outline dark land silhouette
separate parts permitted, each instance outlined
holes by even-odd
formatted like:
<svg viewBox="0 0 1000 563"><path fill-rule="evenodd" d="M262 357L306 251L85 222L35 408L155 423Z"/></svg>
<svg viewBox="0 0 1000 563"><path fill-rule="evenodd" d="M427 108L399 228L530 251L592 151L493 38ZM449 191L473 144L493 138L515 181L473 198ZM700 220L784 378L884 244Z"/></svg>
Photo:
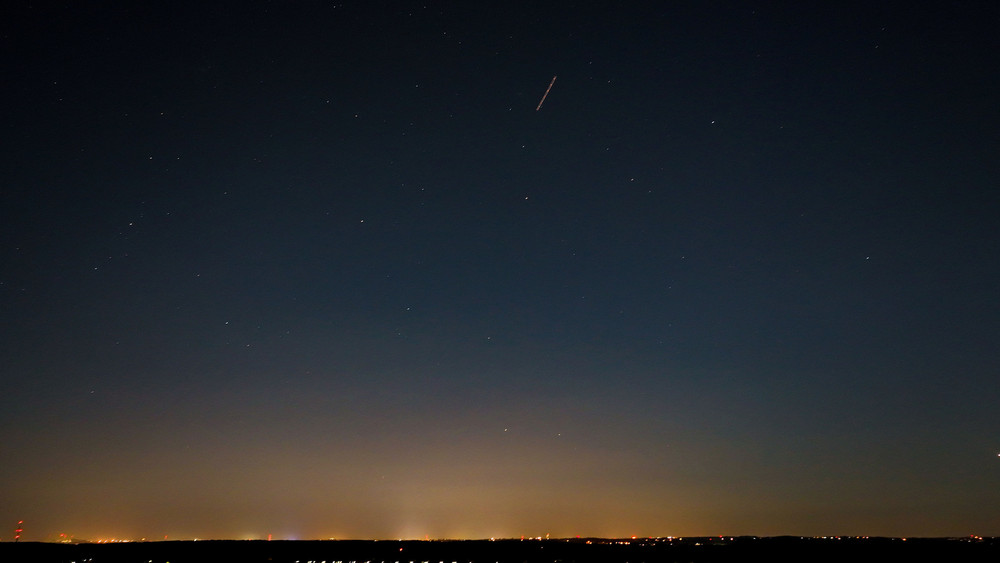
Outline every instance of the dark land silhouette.
<svg viewBox="0 0 1000 563"><path fill-rule="evenodd" d="M0 543L0 561L47 563L120 563L133 562L176 563L218 561L297 563L592 563L794 561L829 562L889 561L898 562L921 561L1000 561L1000 539L971 537L959 538L901 538L699 537L691 538L602 539L598 538L536 540L496 540L375 541L353 540L302 541L225 540L142 542L107 544L78 543L68 544L24 542L18 543Z"/></svg>

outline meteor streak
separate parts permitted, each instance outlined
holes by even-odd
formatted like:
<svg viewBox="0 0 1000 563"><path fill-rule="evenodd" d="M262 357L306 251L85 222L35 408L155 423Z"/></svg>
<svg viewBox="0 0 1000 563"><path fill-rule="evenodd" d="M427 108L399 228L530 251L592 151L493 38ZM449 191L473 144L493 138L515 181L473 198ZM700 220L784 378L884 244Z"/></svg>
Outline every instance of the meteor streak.
<svg viewBox="0 0 1000 563"><path fill-rule="evenodd" d="M554 75L549 85L539 103L537 107L536 106L536 111L540 110L546 98L554 83L556 79Z"/></svg>

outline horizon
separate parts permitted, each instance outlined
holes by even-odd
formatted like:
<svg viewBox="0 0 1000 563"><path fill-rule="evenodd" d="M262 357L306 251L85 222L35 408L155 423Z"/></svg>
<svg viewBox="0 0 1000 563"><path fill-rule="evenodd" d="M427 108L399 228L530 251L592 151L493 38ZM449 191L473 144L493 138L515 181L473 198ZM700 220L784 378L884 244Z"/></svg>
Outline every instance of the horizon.
<svg viewBox="0 0 1000 563"><path fill-rule="evenodd" d="M479 537L457 538L446 537L434 538L281 538L256 537L204 538L199 537L181 538L146 538L132 539L118 538L96 539L69 538L38 540L24 539L16 541L0 538L0 543L63 543L72 544L79 543L102 544L129 543L183 542L326 542L525 542L547 541L570 542L583 541L589 543L595 540L628 544L632 542L641 543L649 541L657 542L715 540L723 542L752 539L778 539L787 538L805 540L886 540L958 539L973 541L982 541L1000 538L1000 536L984 536L975 534L930 536L838 535L803 535L793 534L757 535L705 534L701 535L669 536L584 536L550 537L539 536L529 537Z"/></svg>
<svg viewBox="0 0 1000 563"><path fill-rule="evenodd" d="M697 539L711 539L730 540L742 538L789 538L834 540L851 539L940 539L944 538L982 540L1000 536L991 536L972 533L925 536L909 534L895 535L873 534L792 534L788 533L766 534L721 534L717 533L703 534L637 535L633 534L611 535L572 535L558 536L547 533L500 536L433 537L427 534L422 537L316 537L297 535L281 536L272 533L256 534L248 533L231 537L186 536L176 537L166 533L162 538L147 535L130 537L106 535L99 535L86 538L63 532L48 532L43 539L21 536L25 528L22 521L17 535L18 539L7 539L0 534L0 542L79 543L119 543L181 541L300 541L397 542L438 541L567 541L590 540L627 541L679 541Z"/></svg>
<svg viewBox="0 0 1000 563"><path fill-rule="evenodd" d="M553 563L564 562L626 563L641 558L668 558L689 561L742 561L758 559L762 556L779 557L793 556L795 560L832 560L904 557L922 560L992 560L1000 546L996 539L973 536L956 538L886 538L716 537L630 539L626 538L600 538L516 540L317 541L218 540L91 544L0 543L0 553L34 561L101 560L116 561L155 560L174 561L237 558L244 561L367 561L386 563L405 561L448 561L470 563L488 561Z"/></svg>

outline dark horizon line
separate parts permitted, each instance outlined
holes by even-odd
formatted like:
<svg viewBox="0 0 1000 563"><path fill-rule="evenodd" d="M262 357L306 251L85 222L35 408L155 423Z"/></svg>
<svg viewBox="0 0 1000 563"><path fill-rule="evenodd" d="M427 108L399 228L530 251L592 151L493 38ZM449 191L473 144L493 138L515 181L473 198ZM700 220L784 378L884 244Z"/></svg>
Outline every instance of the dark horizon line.
<svg viewBox="0 0 1000 563"><path fill-rule="evenodd" d="M787 539L840 541L845 540L891 540L908 541L931 540L969 540L980 541L1000 539L1000 536L960 535L920 536L848 535L811 535L789 534L767 535L740 534L706 535L658 536L611 536L531 537L473 538L429 538L425 539L409 538L323 538L297 539L277 538L273 539L261 538L240 539L236 538L141 539L137 540L79 540L57 541L35 540L0 540L0 543L34 543L79 545L84 544L100 545L138 543L231 542L368 542L372 543L381 542L418 543L435 542L535 542L539 541L560 542L577 542L592 541L615 542L672 541L703 540L718 541L753 540L783 540Z"/></svg>

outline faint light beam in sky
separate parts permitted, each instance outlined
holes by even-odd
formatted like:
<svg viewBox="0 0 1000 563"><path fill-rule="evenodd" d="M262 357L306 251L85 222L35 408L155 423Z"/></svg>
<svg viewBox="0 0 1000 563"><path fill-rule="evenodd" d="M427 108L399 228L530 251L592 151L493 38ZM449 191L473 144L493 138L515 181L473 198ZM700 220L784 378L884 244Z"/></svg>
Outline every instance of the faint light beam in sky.
<svg viewBox="0 0 1000 563"><path fill-rule="evenodd" d="M536 108L536 112L540 110L542 106L557 77L558 76L553 76L553 77L549 85L539 103Z"/></svg>

